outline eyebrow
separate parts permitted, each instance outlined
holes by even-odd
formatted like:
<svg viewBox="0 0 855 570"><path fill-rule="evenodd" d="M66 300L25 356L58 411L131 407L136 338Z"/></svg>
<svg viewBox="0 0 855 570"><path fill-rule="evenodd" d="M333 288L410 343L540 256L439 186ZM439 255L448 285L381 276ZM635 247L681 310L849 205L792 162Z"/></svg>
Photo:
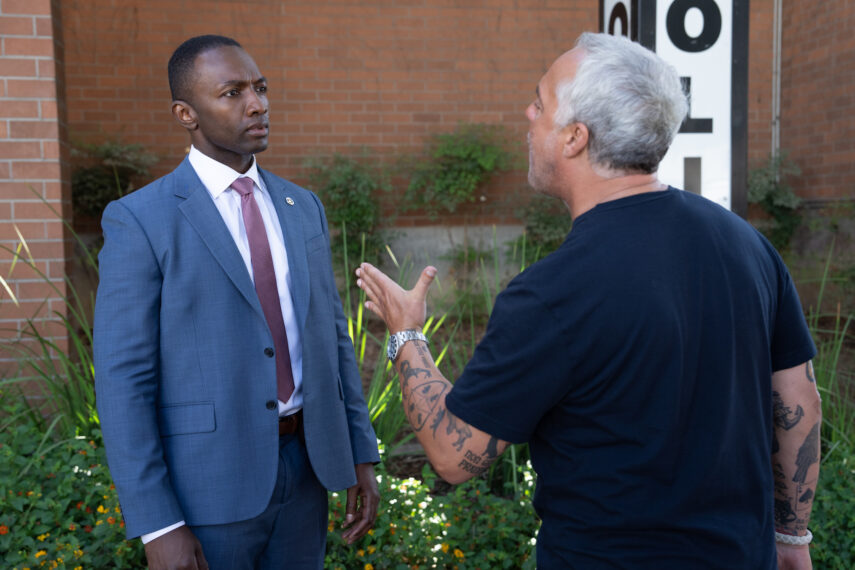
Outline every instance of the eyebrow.
<svg viewBox="0 0 855 570"><path fill-rule="evenodd" d="M267 81L266 77L262 76L257 79L252 81L240 80L237 79L224 81L220 84L221 88L229 86L241 86L249 83L253 84L266 83Z"/></svg>

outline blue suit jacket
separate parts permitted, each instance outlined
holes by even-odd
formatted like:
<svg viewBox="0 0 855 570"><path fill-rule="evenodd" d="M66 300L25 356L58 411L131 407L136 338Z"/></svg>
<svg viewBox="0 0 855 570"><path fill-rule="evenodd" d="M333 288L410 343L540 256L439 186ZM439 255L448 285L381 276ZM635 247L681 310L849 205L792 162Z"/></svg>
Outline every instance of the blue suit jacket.
<svg viewBox="0 0 855 570"><path fill-rule="evenodd" d="M186 158L174 172L111 204L105 210L102 223L106 242L100 254L100 277L94 323L96 398L110 470L117 488L129 538L157 530L183 519L190 525L222 524L255 517L266 507L272 494L278 466L278 421L275 361L263 351L274 344L246 266L209 194ZM322 206L316 195L268 172L259 171L272 197L283 232L291 276L291 295L302 338L305 441L312 466L323 486L334 491L356 484L354 464L379 461L376 438L371 427L353 351L332 271L328 231Z"/></svg>

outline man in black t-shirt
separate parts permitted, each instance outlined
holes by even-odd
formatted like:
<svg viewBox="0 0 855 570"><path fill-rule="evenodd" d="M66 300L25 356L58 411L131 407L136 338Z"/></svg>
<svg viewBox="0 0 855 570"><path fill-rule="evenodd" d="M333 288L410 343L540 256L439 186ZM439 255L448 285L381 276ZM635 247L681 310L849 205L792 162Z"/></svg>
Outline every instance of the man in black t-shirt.
<svg viewBox="0 0 855 570"><path fill-rule="evenodd" d="M426 267L413 290L405 291L369 263L357 269L358 283L368 294L367 307L383 318L394 337L388 352L400 375L406 413L438 474L454 484L484 472L510 443L530 442L533 467L539 476L533 505L542 519L537 548L538 568L776 568L810 568L808 520L818 477L820 406L810 362L815 352L790 275L774 248L747 223L709 200L662 185L655 172L688 109L676 72L653 53L624 39L598 34L586 34L543 75L529 109L529 183L537 190L565 201L575 224L559 250L522 272L498 297L485 335L454 387L438 372L421 332L425 319L425 296L437 270Z"/></svg>

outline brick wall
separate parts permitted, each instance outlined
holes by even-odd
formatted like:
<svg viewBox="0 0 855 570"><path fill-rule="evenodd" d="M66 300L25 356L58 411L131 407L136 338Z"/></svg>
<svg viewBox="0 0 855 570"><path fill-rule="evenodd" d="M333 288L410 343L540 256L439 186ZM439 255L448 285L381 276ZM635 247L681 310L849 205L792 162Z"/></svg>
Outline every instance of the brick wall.
<svg viewBox="0 0 855 570"><path fill-rule="evenodd" d="M783 17L783 72L781 145L803 172L797 182L801 196L830 200L855 198L855 70L855 4L847 0L826 0L821 2L784 2Z"/></svg>
<svg viewBox="0 0 855 570"><path fill-rule="evenodd" d="M217 33L238 38L270 81L271 126L270 147L260 158L261 164L286 177L300 179L301 164L312 154L348 153L363 145L389 157L419 148L428 134L453 129L458 122L502 123L510 129L522 156L526 123L523 110L533 97L534 86L553 59L571 45L580 32L597 28L597 2L513 0L368 0L256 1L68 0L62 1L67 57L69 123L73 139L93 141L114 138L142 144L164 157L157 174L170 170L183 155L189 139L171 118L165 62L182 40L196 34ZM499 223L510 221L526 191L523 173L503 177L489 188L486 201L464 208L463 215L444 219L448 223ZM429 223L427 217L399 216L399 225Z"/></svg>
<svg viewBox="0 0 855 570"><path fill-rule="evenodd" d="M51 15L59 7L48 0L0 0L0 247L0 275L6 279L18 302L16 307L5 289L0 289L0 339L5 340L18 336L27 318L36 318L41 334L54 335L62 346L63 335L55 320L42 320L57 311L64 313L63 297L68 247L62 222L48 206L63 214L68 214L67 150L61 142L65 136L61 72L62 48L59 24ZM17 231L22 234L32 255L36 269L19 262L12 270L12 256L8 250L14 250L20 241ZM0 376L10 370L14 356L7 346L0 345ZM50 280L58 291L54 291L45 278Z"/></svg>

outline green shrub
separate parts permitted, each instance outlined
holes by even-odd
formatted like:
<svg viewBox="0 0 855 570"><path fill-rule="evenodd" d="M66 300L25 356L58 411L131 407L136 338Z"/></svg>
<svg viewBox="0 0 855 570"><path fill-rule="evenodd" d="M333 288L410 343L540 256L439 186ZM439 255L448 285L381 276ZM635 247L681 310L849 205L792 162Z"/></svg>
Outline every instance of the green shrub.
<svg viewBox="0 0 855 570"><path fill-rule="evenodd" d="M99 144L82 144L75 146L71 153L76 165L72 175L72 202L75 213L87 216L99 216L109 202L131 192L136 188L135 181L149 177L149 168L158 161L156 156L146 151L142 145L107 141Z"/></svg>
<svg viewBox="0 0 855 570"><path fill-rule="evenodd" d="M330 502L330 520L325 569L376 569L456 568L460 570L480 568L534 568L535 537L539 523L531 505L530 494L534 490L529 468L526 490L518 500L505 499L491 494L484 480L476 478L456 487L447 495L432 495L430 486L435 477L427 466L423 471L425 482L412 478L402 480L388 475L381 464L378 468L378 483L381 499L380 511L374 529L356 544L347 547L336 529L340 528L344 509L344 494L333 493Z"/></svg>
<svg viewBox="0 0 855 570"><path fill-rule="evenodd" d="M0 394L0 496L0 557L4 562L4 568L136 568L144 566L143 549L139 540L125 541L124 526L98 431L87 437L55 440L54 422L44 432L22 399L5 391Z"/></svg>
<svg viewBox="0 0 855 570"><path fill-rule="evenodd" d="M759 204L772 219L767 223L759 222L758 227L778 251L786 249L793 234L801 222L801 216L797 209L801 201L786 180L790 177L800 175L799 167L788 160L786 153L782 152L768 158L765 164L750 171L748 178L748 202Z"/></svg>
<svg viewBox="0 0 855 570"><path fill-rule="evenodd" d="M416 160L411 167L412 175L406 194L407 202L414 207L422 207L434 218L439 212L454 212L459 204L475 201L475 191L484 184L497 172L509 168L511 164L511 154L506 148L506 137L504 129L498 125L476 124L461 124L453 133L435 135L430 141L426 155Z"/></svg>
<svg viewBox="0 0 855 570"><path fill-rule="evenodd" d="M362 156L357 158L336 154L331 157L315 157L306 162L309 176L309 187L317 193L324 205L329 227L332 232L342 232L342 239L331 239L335 267L343 267L344 251L352 262L361 259L375 264L384 245L384 237L380 229L380 210L377 194L379 190L388 191L389 185L387 176L379 166L371 163L371 158L367 151L363 151ZM349 268L344 272L349 275Z"/></svg>
<svg viewBox="0 0 855 570"><path fill-rule="evenodd" d="M838 450L821 464L820 477L809 527L816 537L811 545L811 555L816 567L831 570L847 570L855 568L855 494L855 453L850 448L844 451Z"/></svg>
<svg viewBox="0 0 855 570"><path fill-rule="evenodd" d="M561 245L569 233L572 226L572 219L566 206L561 201L551 197L540 195L535 195L523 211L522 218L525 228L524 234L509 244L508 253L509 260L522 259L522 266L533 263L553 252Z"/></svg>

